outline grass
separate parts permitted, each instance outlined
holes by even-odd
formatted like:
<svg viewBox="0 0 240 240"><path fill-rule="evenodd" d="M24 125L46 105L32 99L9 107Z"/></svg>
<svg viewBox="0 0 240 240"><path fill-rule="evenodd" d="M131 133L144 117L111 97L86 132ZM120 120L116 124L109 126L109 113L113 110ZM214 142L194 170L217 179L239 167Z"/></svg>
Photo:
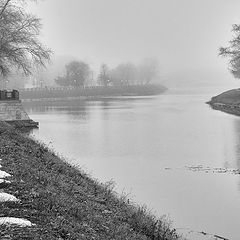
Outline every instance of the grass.
<svg viewBox="0 0 240 240"><path fill-rule="evenodd" d="M220 94L214 97L208 102L207 102L213 109L218 110L231 114L238 116L240 116L240 89L234 89L227 91Z"/></svg>
<svg viewBox="0 0 240 240"><path fill-rule="evenodd" d="M240 90L238 89L233 89L228 91L227 91L220 94L212 98L210 102L208 103L212 104L219 103L231 105L238 104L240 104Z"/></svg>
<svg viewBox="0 0 240 240"><path fill-rule="evenodd" d="M13 175L11 184L3 183L0 187L6 192L12 194L21 200L20 204L10 202L0 203L0 217L18 217L26 219L37 225L30 228L20 228L16 226L0 226L0 239L41 239L45 240L52 239L60 240L65 239L69 239L73 240L78 239L106 239L171 240L180 239L175 230L171 228L169 222L163 219L158 219L153 215L144 207L129 203L127 198L123 196L118 196L113 190L111 184L102 184L89 176L76 167L72 166L59 157L45 146L21 134L12 127L4 122L0 122L0 158L2 158L3 170Z"/></svg>

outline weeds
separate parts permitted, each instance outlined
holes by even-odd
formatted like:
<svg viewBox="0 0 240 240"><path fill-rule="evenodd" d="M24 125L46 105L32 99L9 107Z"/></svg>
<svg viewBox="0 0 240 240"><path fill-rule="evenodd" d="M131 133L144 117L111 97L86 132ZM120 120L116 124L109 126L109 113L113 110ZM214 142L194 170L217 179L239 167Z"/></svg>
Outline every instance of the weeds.
<svg viewBox="0 0 240 240"><path fill-rule="evenodd" d="M3 185L5 191L12 194L22 201L18 204L1 204L0 209L0 216L24 217L37 225L31 228L22 229L15 227L0 226L1 230L0 239L69 239L73 240L86 239L131 239L144 240L148 239L157 240L172 240L179 239L175 231L165 219L158 219L145 208L130 204L127 196L118 196L114 191L114 181L103 184L92 178L77 167L72 166L59 157L51 150L46 146L31 139L19 133L11 127L4 123L0 123L0 156L4 170L13 175L11 180L13 184L7 184Z"/></svg>

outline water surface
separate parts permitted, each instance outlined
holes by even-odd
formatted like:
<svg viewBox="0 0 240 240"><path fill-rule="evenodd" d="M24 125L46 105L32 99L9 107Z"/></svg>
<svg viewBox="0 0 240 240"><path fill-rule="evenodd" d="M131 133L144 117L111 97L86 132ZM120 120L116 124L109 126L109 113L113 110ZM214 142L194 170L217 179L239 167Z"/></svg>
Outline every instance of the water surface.
<svg viewBox="0 0 240 240"><path fill-rule="evenodd" d="M219 173L213 169L219 168L236 169L240 168L240 118L213 110L205 103L211 96L207 94L182 94L170 92L156 97L138 97L107 99L99 101L78 101L46 106L25 106L32 119L40 122L40 129L33 132L34 137L44 142L61 154L67 157L70 163L79 165L93 176L103 182L113 179L116 183L116 189L119 193L123 191L130 194L130 198L139 203L144 203L158 215L167 214L174 221L173 225L178 228L189 228L193 230L209 232L235 240L239 239L240 233L239 225L240 219L240 175L229 173ZM201 171L192 171L185 167L199 167Z"/></svg>

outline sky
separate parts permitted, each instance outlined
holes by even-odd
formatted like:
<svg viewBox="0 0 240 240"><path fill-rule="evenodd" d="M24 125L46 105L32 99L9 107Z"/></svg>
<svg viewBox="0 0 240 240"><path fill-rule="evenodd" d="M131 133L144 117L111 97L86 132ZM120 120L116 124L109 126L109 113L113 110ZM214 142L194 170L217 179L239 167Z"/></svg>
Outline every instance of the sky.
<svg viewBox="0 0 240 240"><path fill-rule="evenodd" d="M132 62L137 63L146 58L157 58L160 63L162 78L170 82L186 82L198 86L206 83L217 84L235 85L239 82L232 77L228 70L227 60L218 56L219 47L227 45L232 36L231 28L233 23L240 23L240 0L235 0L44 0L29 6L29 11L38 15L42 20L43 26L41 36L42 41L53 50L56 55L65 55L75 57L89 63L92 67L97 69L101 63L105 63L112 67L123 62Z"/></svg>

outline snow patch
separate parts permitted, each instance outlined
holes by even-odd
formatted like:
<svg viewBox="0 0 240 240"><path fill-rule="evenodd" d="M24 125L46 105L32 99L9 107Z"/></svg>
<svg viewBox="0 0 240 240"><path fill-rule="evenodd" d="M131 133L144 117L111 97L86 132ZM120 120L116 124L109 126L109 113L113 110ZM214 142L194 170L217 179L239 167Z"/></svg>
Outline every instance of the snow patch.
<svg viewBox="0 0 240 240"><path fill-rule="evenodd" d="M2 168L2 165L0 163L0 168Z"/></svg>
<svg viewBox="0 0 240 240"><path fill-rule="evenodd" d="M0 183L6 183L10 184L12 182L4 179L0 179Z"/></svg>
<svg viewBox="0 0 240 240"><path fill-rule="evenodd" d="M10 174L4 171L1 171L0 169L0 178L4 178L12 176Z"/></svg>
<svg viewBox="0 0 240 240"><path fill-rule="evenodd" d="M19 202L20 200L16 198L16 197L12 195L7 193L1 192L0 195L0 202L7 202L8 201Z"/></svg>
<svg viewBox="0 0 240 240"><path fill-rule="evenodd" d="M36 225L34 224L33 224L29 221L24 219L9 217L0 217L0 225L17 225L21 227L30 227Z"/></svg>

